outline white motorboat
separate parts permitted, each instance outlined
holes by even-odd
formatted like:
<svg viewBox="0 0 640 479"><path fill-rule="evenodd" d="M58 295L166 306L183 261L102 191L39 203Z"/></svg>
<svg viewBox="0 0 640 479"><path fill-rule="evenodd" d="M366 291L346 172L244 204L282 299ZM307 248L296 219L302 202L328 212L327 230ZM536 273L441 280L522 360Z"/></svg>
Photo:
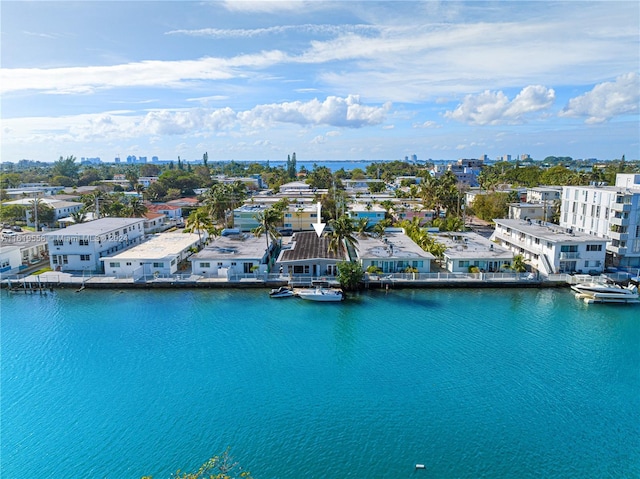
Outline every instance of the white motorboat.
<svg viewBox="0 0 640 479"><path fill-rule="evenodd" d="M296 292L297 296L303 299L308 300L322 302L333 302L340 301L344 300L344 292L340 289L317 287L315 288L305 289L301 289Z"/></svg>
<svg viewBox="0 0 640 479"><path fill-rule="evenodd" d="M624 287L614 283L595 283L582 283L570 286L576 293L576 299L582 299L588 303L603 302L611 302L634 303L639 302L639 297L638 288L632 284Z"/></svg>
<svg viewBox="0 0 640 479"><path fill-rule="evenodd" d="M274 289L272 289L269 295L272 298L284 298L293 297L294 295L294 291L290 288L286 286L281 286L281 287Z"/></svg>

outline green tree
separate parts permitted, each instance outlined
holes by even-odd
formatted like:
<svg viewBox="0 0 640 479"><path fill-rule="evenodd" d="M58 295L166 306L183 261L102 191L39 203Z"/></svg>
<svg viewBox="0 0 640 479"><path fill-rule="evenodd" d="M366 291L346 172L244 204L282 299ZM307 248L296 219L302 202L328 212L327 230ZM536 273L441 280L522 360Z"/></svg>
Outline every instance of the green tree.
<svg viewBox="0 0 640 479"><path fill-rule="evenodd" d="M375 181L377 182L372 182L368 183L368 186L369 192L373 194L378 193L385 191L386 187L385 183L381 181Z"/></svg>
<svg viewBox="0 0 640 479"><path fill-rule="evenodd" d="M314 164L313 170L308 174L307 179L307 183L311 185L312 188L321 189L328 189L332 187L333 181L333 176L329 168L325 166L318 166Z"/></svg>
<svg viewBox="0 0 640 479"><path fill-rule="evenodd" d="M25 206L21 205L16 205L4 204L0 203L0 219L5 222L14 223L20 221L24 221L26 214L26 210Z"/></svg>
<svg viewBox="0 0 640 479"><path fill-rule="evenodd" d="M254 216L258 223L258 226L251 231L257 238L263 234L264 234L266 239L267 255L267 270L269 273L271 266L271 254L270 239L272 242L276 241L279 236L276 226L280 220L281 216L280 212L273 208L268 208Z"/></svg>
<svg viewBox="0 0 640 479"><path fill-rule="evenodd" d="M29 221L35 225L36 231L39 231L39 226L42 224L46 224L50 225L55 219L55 210L50 206L38 198L31 201L28 209Z"/></svg>
<svg viewBox="0 0 640 479"><path fill-rule="evenodd" d="M131 197L125 211L127 217L132 217L139 218L143 216L147 213L148 209L144 203L140 198L136 197Z"/></svg>
<svg viewBox="0 0 640 479"><path fill-rule="evenodd" d="M0 188L2 189L13 188L17 188L22 182L21 175L17 173L0 173Z"/></svg>
<svg viewBox="0 0 640 479"><path fill-rule="evenodd" d="M210 217L206 209L201 207L191 212L187 219L185 223L185 227L183 231L186 233L197 232L199 239L199 244L203 245L202 244L202 232L207 231L213 227Z"/></svg>
<svg viewBox="0 0 640 479"><path fill-rule="evenodd" d="M75 224L85 223L87 219L87 215L82 209L78 211L71 213L70 216L73 220Z"/></svg>
<svg viewBox="0 0 640 479"><path fill-rule="evenodd" d="M358 262L344 261L337 263L337 269L338 271L337 278L342 288L349 291L357 290L362 281L364 273L361 265Z"/></svg>
<svg viewBox="0 0 640 479"><path fill-rule="evenodd" d="M67 177L74 179L78 179L79 168L80 168L78 164L76 164L76 158L73 156L68 156L66 159L60 156L59 160L54 163L51 172L51 176L54 177L58 176Z"/></svg>
<svg viewBox="0 0 640 479"><path fill-rule="evenodd" d="M521 255L515 255L512 262L511 267L511 269L515 271L515 272L522 273L526 271L526 266L524 257Z"/></svg>
<svg viewBox="0 0 640 479"><path fill-rule="evenodd" d="M344 215L336 219L329 222L332 230L330 234L329 250L336 253L342 253L346 254L346 257L349 257L349 248L356 249L359 241L354 237L354 227L353 223L349 217Z"/></svg>

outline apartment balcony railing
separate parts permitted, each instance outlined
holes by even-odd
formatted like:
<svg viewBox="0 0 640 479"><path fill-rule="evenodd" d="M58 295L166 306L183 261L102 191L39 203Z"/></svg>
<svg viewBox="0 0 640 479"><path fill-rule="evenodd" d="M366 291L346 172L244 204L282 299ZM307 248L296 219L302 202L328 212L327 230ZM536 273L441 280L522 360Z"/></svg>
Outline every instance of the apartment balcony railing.
<svg viewBox="0 0 640 479"><path fill-rule="evenodd" d="M609 251L613 253L621 256L625 256L627 253L627 247L622 247L618 246L608 245L607 247L607 251Z"/></svg>
<svg viewBox="0 0 640 479"><path fill-rule="evenodd" d="M560 255L559 259L561 260L578 259L580 258L580 253L578 252L561 252Z"/></svg>
<svg viewBox="0 0 640 479"><path fill-rule="evenodd" d="M622 232L613 231L609 231L609 236L612 240L616 240L625 241L628 239L628 232L620 233Z"/></svg>
<svg viewBox="0 0 640 479"><path fill-rule="evenodd" d="M630 221L629 218L619 218L611 217L609 221L611 225L624 226L628 226Z"/></svg>
<svg viewBox="0 0 640 479"><path fill-rule="evenodd" d="M628 203L613 203L612 208L610 208L614 211L621 212L627 212L631 211L632 204Z"/></svg>

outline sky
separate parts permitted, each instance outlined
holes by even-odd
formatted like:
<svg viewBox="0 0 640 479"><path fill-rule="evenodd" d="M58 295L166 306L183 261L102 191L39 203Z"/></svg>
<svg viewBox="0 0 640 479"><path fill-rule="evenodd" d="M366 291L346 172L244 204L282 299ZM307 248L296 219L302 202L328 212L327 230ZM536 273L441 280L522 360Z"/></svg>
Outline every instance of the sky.
<svg viewBox="0 0 640 479"><path fill-rule="evenodd" d="M470 1L252 1L1 1L0 72L1 161L27 160L54 161L61 157L100 157L104 163L130 155L198 161L206 151L210 161L247 160L284 160L295 151L298 161L356 160L395 160L416 155L419 160L530 155L535 161L550 156L631 160L640 158L640 3L636 1Z"/></svg>

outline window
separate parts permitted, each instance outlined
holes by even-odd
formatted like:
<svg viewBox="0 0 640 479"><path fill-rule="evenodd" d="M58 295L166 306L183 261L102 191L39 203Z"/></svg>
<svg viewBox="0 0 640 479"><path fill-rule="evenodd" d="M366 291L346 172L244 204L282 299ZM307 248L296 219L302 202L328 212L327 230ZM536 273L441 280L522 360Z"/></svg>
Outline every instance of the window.
<svg viewBox="0 0 640 479"><path fill-rule="evenodd" d="M90 255L80 255L80 260L83 261L90 261Z"/></svg>
<svg viewBox="0 0 640 479"><path fill-rule="evenodd" d="M63 244L63 240L55 240L54 238L53 243L53 245L56 246L62 246Z"/></svg>
<svg viewBox="0 0 640 479"><path fill-rule="evenodd" d="M463 260L459 261L459 267L467 267L469 266L469 262L468 260L462 261Z"/></svg>
<svg viewBox="0 0 640 479"><path fill-rule="evenodd" d="M200 261L199 266L202 268L210 268L210 262L201 262Z"/></svg>
<svg viewBox="0 0 640 479"><path fill-rule="evenodd" d="M112 268L119 268L120 266L120 262L110 262L109 265Z"/></svg>
<svg viewBox="0 0 640 479"><path fill-rule="evenodd" d="M87 239L80 239L79 241L79 245L82 246L88 246L89 244L89 240Z"/></svg>
<svg viewBox="0 0 640 479"><path fill-rule="evenodd" d="M154 262L153 265L154 268L164 268L164 263L162 262Z"/></svg>
<svg viewBox="0 0 640 479"><path fill-rule="evenodd" d="M598 245L587 245L586 247L586 251L602 251L602 245L600 244L596 244Z"/></svg>
<svg viewBox="0 0 640 479"><path fill-rule="evenodd" d="M62 263L64 264L68 264L68 259L67 255L63 255L62 258Z"/></svg>
<svg viewBox="0 0 640 479"><path fill-rule="evenodd" d="M576 245L562 245L561 248L561 252L578 252L578 246Z"/></svg>

